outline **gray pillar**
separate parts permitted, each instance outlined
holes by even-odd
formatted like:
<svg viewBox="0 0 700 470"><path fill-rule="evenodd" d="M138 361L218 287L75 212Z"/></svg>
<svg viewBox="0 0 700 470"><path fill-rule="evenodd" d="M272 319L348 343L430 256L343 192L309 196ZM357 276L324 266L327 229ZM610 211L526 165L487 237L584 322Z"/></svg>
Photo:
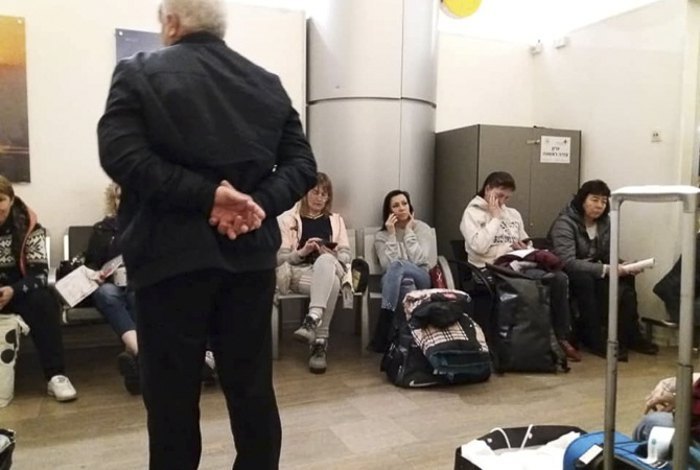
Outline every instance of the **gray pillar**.
<svg viewBox="0 0 700 470"><path fill-rule="evenodd" d="M389 190L399 188L410 192L418 218L432 224L437 37L436 28L439 0L324 0L322 9L312 12L309 28L308 77L308 134L321 170L329 174L334 184L334 210L341 213L350 227L380 226L382 199Z"/></svg>

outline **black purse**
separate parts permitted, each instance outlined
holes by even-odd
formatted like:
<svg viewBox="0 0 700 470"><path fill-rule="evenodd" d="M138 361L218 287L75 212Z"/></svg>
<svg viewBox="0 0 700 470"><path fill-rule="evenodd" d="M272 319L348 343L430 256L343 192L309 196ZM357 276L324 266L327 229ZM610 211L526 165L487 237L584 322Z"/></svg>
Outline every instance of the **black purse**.
<svg viewBox="0 0 700 470"><path fill-rule="evenodd" d="M79 253L70 260L66 260L60 261L59 265L56 272L56 281L61 279L76 269L85 264L85 253Z"/></svg>
<svg viewBox="0 0 700 470"><path fill-rule="evenodd" d="M12 465L12 455L15 448L15 432L12 430L0 428L0 470L10 470Z"/></svg>

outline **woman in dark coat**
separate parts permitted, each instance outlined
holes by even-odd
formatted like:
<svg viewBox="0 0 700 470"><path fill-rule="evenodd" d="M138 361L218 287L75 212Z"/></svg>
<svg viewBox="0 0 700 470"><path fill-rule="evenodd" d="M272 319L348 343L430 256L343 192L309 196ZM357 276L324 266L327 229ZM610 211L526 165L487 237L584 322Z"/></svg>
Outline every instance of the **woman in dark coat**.
<svg viewBox="0 0 700 470"><path fill-rule="evenodd" d="M591 352L602 357L606 355L604 327L607 318L608 300L608 280L610 249L610 233L609 204L610 190L606 183L600 180L592 180L583 184L573 199L562 211L551 227L548 235L555 254L560 257L565 264L564 268L569 277L571 292L577 304L580 319L578 333L579 338ZM622 263L618 265L619 283L619 338L621 346L620 358L625 361L628 349L645 354L657 354L658 347L644 338L640 331L637 308L637 294L635 288L635 277L640 271L631 269Z"/></svg>

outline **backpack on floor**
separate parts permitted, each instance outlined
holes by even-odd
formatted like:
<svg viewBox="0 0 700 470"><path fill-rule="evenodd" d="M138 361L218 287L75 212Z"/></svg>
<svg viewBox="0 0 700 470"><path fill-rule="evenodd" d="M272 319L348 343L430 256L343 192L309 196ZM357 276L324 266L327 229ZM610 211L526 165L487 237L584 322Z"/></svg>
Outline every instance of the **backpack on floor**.
<svg viewBox="0 0 700 470"><path fill-rule="evenodd" d="M491 373L491 364L488 349L482 347L477 338L484 338L480 328L466 313L462 312L457 321L462 332L461 336L474 344L473 350L456 350L431 343L430 338L426 338L428 358L416 341L415 325L411 325L407 320L402 306L397 309L394 319L394 335L387 351L382 360L381 367L391 382L398 386L411 388L438 385L472 383L488 380ZM443 291L445 289L433 289L422 292Z"/></svg>
<svg viewBox="0 0 700 470"><path fill-rule="evenodd" d="M499 372L513 371L532 372L555 372L560 369L565 372L569 370L566 358L555 337L550 318L550 288L547 281L553 276L546 275L540 279L497 266L489 265L489 269L493 276L495 286L495 304L493 310L495 325L491 340L491 345L494 367Z"/></svg>

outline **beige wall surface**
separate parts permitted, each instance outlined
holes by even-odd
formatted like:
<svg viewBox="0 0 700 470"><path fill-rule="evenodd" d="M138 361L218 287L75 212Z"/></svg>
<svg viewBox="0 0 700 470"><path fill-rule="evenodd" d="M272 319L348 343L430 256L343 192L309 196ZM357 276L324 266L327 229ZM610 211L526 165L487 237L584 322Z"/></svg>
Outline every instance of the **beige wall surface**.
<svg viewBox="0 0 700 470"><path fill-rule="evenodd" d="M0 15L25 17L26 23L27 67L31 183L18 185L16 191L35 211L52 236L52 264L57 264L62 249L61 238L69 225L89 225L100 219L103 213L102 194L108 180L98 164L96 126L104 108L112 72L115 65L115 28L158 32L157 0L4 0L0 5ZM306 62L306 20L303 12L229 4L227 44L257 63L279 75L296 108L304 117Z"/></svg>

